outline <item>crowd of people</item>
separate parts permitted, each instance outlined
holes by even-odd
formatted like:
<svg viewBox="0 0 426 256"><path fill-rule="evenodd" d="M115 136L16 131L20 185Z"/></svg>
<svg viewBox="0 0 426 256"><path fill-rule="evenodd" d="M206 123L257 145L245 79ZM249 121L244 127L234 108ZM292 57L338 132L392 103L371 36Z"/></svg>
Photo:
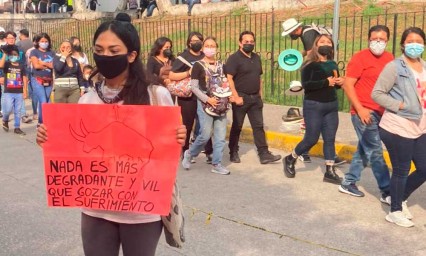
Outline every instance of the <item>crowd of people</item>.
<svg viewBox="0 0 426 256"><path fill-rule="evenodd" d="M408 209L407 198L426 181L426 169L423 151L426 147L424 142L426 131L426 63L421 59L425 43L425 33L421 28L415 27L406 28L402 34L400 44L402 55L395 59L391 53L385 50L390 36L389 28L383 25L377 25L370 27L368 35L368 48L354 54L348 64L345 78L340 77L336 64L333 60L333 43L330 36L322 34L311 26L299 23L293 18L283 22L284 36L288 35L294 40L301 39L306 57L302 70L302 85L305 91L303 106L303 114L306 125L306 132L302 141L284 160L284 172L287 177L294 178L296 173L295 169L296 159L316 143L320 134L323 136L326 171L323 180L340 185L338 191L354 196L363 197L364 193L355 184L360 180L362 170L370 165L381 194L379 201L390 206L390 210L385 219L390 222L403 227L411 227L415 224L410 220L414 217ZM337 106L335 91L339 87L343 89L351 103L352 122L359 141L348 171L343 179L337 176L333 169L333 160L335 137L338 125ZM392 168L392 174L384 160L382 141L388 150ZM409 176L412 161L416 168Z"/></svg>
<svg viewBox="0 0 426 256"><path fill-rule="evenodd" d="M17 39L16 33L12 31L0 31L1 49L0 56L0 83L2 87L0 110L0 114L2 117L2 126L5 132L9 132L9 123L10 113L14 110L14 133L25 136L25 132L20 129L21 122L26 123L30 123L36 120L38 126L43 123L43 120L41 108L43 103L49 103L52 99L51 94L54 89L54 102L63 103L77 103L80 97L89 91L92 86L89 77L93 71L93 67L89 65L87 55L82 51L79 38L72 37L63 41L56 52L52 47L50 36L46 33L35 34L31 41L28 29L23 29L19 31L19 42L16 43ZM32 114L28 114L25 107L25 99L31 100Z"/></svg>
<svg viewBox="0 0 426 256"><path fill-rule="evenodd" d="M83 52L79 38L73 37L64 40L55 51L48 33L38 33L30 40L28 29L21 30L18 43L14 31L0 31L1 47L0 57L2 128L8 133L11 112L14 116L14 134L26 135L20 128L20 122L38 121L37 142L41 145L47 141L47 127L43 125L42 104L50 102L52 89L54 93L54 102L69 103L150 105L155 97L164 105L180 105L183 126L176 129L176 141L182 145L182 167L188 171L203 150L214 174L227 175L231 173L223 164L228 110L232 112L232 123L229 138L229 161L240 164L239 139L246 114L249 119L260 164L266 164L278 161L282 158L269 151L264 128L261 77L263 73L260 56L255 53L256 37L252 31L242 31L238 39L239 47L224 63L217 59L219 44L215 38L195 31L189 33L184 51L176 58L173 52L173 41L166 37L160 37L154 43L145 69L140 58L141 40L128 15L123 13L114 20L102 23L94 35L93 48L94 69L89 65L87 55ZM321 134L324 140L325 173L323 181L339 185L340 192L359 197L365 196L356 185L364 168L370 164L381 193L380 201L391 206L385 220L407 228L414 225L407 204L407 198L426 181L426 159L423 154L426 150L426 64L421 58L424 49L425 34L421 28L409 27L402 34L400 44L403 55L395 59L385 48L390 37L389 29L383 25L371 26L368 35L369 47L355 54L349 62L345 78L340 74L334 58L334 43L330 35L318 33L314 36L309 36L310 44L304 36L302 23L292 20L284 25L284 36L291 35L294 40L301 38L305 47L305 59L301 71L301 83L304 90L303 113L306 129L303 140L283 160L283 171L286 177L295 179L297 159L317 143ZM125 214L84 209L82 216L82 234L85 255L117 255L121 242L124 250L151 252L145 255L154 255L162 225L157 215ZM351 102L352 123L360 141L348 171L342 179L336 172L335 138L339 123L336 90L342 88ZM189 80L189 94L170 94L179 82ZM392 166L392 175L384 160L381 141L383 141L389 153ZM32 117L26 114L24 100L27 96L32 102ZM154 94L149 89L151 85L161 86ZM409 175L411 160L417 169ZM111 236L117 238L112 243Z"/></svg>

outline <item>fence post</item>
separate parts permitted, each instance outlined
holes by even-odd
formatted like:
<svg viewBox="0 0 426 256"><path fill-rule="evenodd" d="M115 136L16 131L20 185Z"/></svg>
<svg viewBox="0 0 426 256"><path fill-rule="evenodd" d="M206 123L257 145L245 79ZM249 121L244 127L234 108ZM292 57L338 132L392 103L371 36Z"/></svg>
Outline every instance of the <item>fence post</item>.
<svg viewBox="0 0 426 256"><path fill-rule="evenodd" d="M395 44L396 46L397 29L398 19L397 21L398 15L399 14L394 14L394 19L393 34L392 32L393 36L393 40L392 53L395 57L395 51L396 49Z"/></svg>
<svg viewBox="0 0 426 256"><path fill-rule="evenodd" d="M271 98L273 94L274 95L275 88L274 81L274 55L275 51L274 46L274 39L275 33L274 35L275 20L274 7L272 7L272 14L271 19L272 17L271 26L272 26L271 33L271 65L270 78L271 94Z"/></svg>

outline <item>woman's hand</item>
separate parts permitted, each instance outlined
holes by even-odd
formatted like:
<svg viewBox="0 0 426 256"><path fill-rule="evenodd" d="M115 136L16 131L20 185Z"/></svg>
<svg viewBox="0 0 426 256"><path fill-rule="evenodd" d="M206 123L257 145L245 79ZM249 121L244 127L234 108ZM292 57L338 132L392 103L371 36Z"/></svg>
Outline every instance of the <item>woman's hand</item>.
<svg viewBox="0 0 426 256"><path fill-rule="evenodd" d="M208 104L211 105L214 109L218 104L218 102L216 98L214 97L209 97L207 101Z"/></svg>
<svg viewBox="0 0 426 256"><path fill-rule="evenodd" d="M71 56L72 52L71 50L64 50L60 52L62 53L61 54L63 58L67 58L67 57Z"/></svg>
<svg viewBox="0 0 426 256"><path fill-rule="evenodd" d="M335 78L331 76L327 78L328 82L329 82L329 86L330 86L334 87L336 83L336 79L338 78Z"/></svg>
<svg viewBox="0 0 426 256"><path fill-rule="evenodd" d="M36 140L37 144L42 147L43 145L43 143L47 142L48 137L47 134L47 129L45 125L43 124L41 124L37 129L37 133Z"/></svg>
<svg viewBox="0 0 426 256"><path fill-rule="evenodd" d="M186 131L186 126L184 125L182 125L178 127L176 131L176 136L177 142L183 146L185 144L187 129Z"/></svg>
<svg viewBox="0 0 426 256"><path fill-rule="evenodd" d="M342 86L345 80L345 77L338 77L334 79L336 80L335 81L338 86Z"/></svg>

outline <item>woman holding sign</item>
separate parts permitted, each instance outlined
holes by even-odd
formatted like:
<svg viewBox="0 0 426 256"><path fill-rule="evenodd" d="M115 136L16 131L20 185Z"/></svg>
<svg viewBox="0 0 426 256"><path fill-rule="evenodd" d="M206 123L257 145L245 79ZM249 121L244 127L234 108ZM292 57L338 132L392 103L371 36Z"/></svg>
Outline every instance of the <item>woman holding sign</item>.
<svg viewBox="0 0 426 256"><path fill-rule="evenodd" d="M158 105L172 105L173 103L167 89L161 87L156 91L156 95L152 95L148 90L148 84L140 58L140 39L136 30L130 22L130 17L126 14L121 14L114 20L102 23L95 33L93 42L94 48L93 56L98 70L106 79L98 84L95 91L85 94L78 102L85 104L114 104L137 105L150 105L151 97L156 97ZM119 247L123 247L123 255L155 255L156 248L163 226L160 215L155 215L103 210L83 209L81 225L84 253L89 256L93 255L114 256L119 255ZM41 125L38 130L37 137L37 143L42 146L47 140L47 129L45 125ZM185 126L179 126L176 132L176 139L178 143L183 144L186 138L186 131Z"/></svg>
<svg viewBox="0 0 426 256"><path fill-rule="evenodd" d="M296 147L291 154L283 159L285 175L289 178L295 178L295 164L298 157L305 152L308 152L318 141L321 133L324 141L324 154L326 169L323 181L341 185L341 178L336 174L335 164L335 138L338 126L338 103L336 91L344 82L344 77L339 77L337 63L333 61L334 55L334 44L330 36L326 35L321 35L315 40L314 45L305 62L302 68L302 85L305 91L305 95L303 105L303 114L306 127L306 131L303 139Z"/></svg>

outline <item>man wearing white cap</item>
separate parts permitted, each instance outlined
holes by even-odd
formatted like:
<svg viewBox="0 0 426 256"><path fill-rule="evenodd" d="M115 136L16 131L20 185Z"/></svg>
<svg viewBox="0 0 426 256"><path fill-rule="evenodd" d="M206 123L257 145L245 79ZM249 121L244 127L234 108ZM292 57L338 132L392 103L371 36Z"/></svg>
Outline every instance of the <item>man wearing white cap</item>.
<svg viewBox="0 0 426 256"><path fill-rule="evenodd" d="M288 35L290 36L292 40L296 40L300 38L302 42L304 47L304 51L302 52L303 56L306 56L310 51L316 38L316 37L321 34L315 29L311 29L310 30L311 26L302 26L303 22L298 22L296 19L292 18L285 20L282 24L284 31L282 32L282 36L286 36Z"/></svg>

